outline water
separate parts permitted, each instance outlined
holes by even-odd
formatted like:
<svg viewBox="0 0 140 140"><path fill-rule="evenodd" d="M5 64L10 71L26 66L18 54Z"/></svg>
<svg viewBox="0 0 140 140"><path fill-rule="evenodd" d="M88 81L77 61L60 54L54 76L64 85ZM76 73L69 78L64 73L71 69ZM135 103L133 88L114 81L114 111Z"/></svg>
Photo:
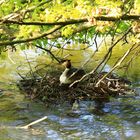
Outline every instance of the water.
<svg viewBox="0 0 140 140"><path fill-rule="evenodd" d="M128 96L123 96L116 98L111 98L110 101L105 103L98 107L94 101L84 101L80 102L79 106L76 110L72 111L70 105L66 103L62 105L56 105L46 106L42 103L38 101L32 101L24 96L18 89L16 86L16 80L20 79L15 70L16 66L26 60L23 54L22 55L18 62L17 60L15 66L9 59L5 60L1 60L1 64L0 71L1 72L0 79L0 140L68 140L89 140L93 139L98 140L138 140L140 136L140 91L139 82L135 82L136 95ZM46 120L33 126L33 128L28 130L16 128L16 126L23 126L45 116L49 117ZM16 56L11 59L16 60ZM25 67L24 70L22 71L27 71ZM32 60L32 57L29 59Z"/></svg>

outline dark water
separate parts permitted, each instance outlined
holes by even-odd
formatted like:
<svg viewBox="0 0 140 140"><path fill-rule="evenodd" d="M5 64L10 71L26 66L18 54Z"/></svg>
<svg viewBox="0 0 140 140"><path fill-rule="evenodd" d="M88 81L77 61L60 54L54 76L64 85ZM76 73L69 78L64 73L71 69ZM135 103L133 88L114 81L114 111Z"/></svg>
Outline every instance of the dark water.
<svg viewBox="0 0 140 140"><path fill-rule="evenodd" d="M43 104L44 103L32 101L27 98L20 92L16 86L16 82L19 78L16 73L15 70L18 64L25 60L21 57L20 61L14 65L10 60L1 60L1 64L0 71L1 72L0 79L0 140L68 140L89 140L93 139L98 140L139 140L140 134L140 89L138 81L135 84L136 95L132 94L115 98L110 98L110 101L103 104L97 104L97 102L93 102L87 101L80 102L79 107L73 111L71 110L71 106L66 103L58 106L52 104L49 108ZM33 126L33 128L28 130L16 128L16 126L23 126L27 124L45 116L49 117L46 120Z"/></svg>

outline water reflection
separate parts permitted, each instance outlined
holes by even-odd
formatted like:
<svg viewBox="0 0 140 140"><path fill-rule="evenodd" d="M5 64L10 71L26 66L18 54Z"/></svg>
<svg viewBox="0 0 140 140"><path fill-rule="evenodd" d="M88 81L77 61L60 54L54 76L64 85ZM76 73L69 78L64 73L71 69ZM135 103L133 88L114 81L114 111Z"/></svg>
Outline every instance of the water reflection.
<svg viewBox="0 0 140 140"><path fill-rule="evenodd" d="M41 103L37 102L32 102L25 99L24 98L20 99L20 103L18 100L14 102L9 102L9 107L8 104L6 110L6 105L0 110L1 114L1 127L2 131L0 133L1 138L5 139L10 138L16 140L23 139L28 140L35 139L35 140L39 139L43 140L48 139L56 140L71 139L111 139L115 140L122 139L134 139L140 125L139 121L140 119L140 103L135 102L140 100L135 97L135 99L125 98L113 98L108 102L101 104L98 102L91 102L87 101L80 102L78 111L75 112L78 114L76 117L72 116L72 117L67 114L71 109L69 105L57 106L53 105L48 108ZM27 124L47 114L48 118L46 121L40 123L33 127L34 129L25 130L15 129L14 126L23 125ZM9 100L5 98L1 98L1 101L6 102ZM9 126L13 127L13 128L9 128ZM95 109L97 111L92 111ZM101 111L101 113L96 113L99 112ZM7 114L9 111L9 115ZM5 126L5 128L2 127ZM20 93L15 93L18 94Z"/></svg>
<svg viewBox="0 0 140 140"><path fill-rule="evenodd" d="M137 83L136 87L137 96L127 96L112 98L108 101L102 100L103 99L92 101L80 101L78 110L72 111L71 106L65 102L63 105L51 105L47 107L42 103L38 101L32 101L25 97L16 87L13 79L19 79L15 71L16 65L12 65L10 61L3 60L0 69L1 74L0 77L1 82L0 83L0 139L7 140L5 139L16 140L47 140L55 140L74 139L78 140L85 139L94 139L101 140L99 139L116 140L121 139L125 140L133 139L138 140L140 135L139 136L140 128L140 92L139 83ZM27 124L44 116L48 116L48 119L34 126L33 129L26 130L20 129L15 129L15 126L22 126ZM43 60L46 64L46 59L42 58L37 58L38 61ZM74 56L72 61L76 62L78 57ZM23 57L18 61L24 61ZM112 62L109 62L108 66L111 66ZM89 66L91 69L91 62ZM70 115L71 112L74 115ZM97 57L100 58L100 55ZM83 57L83 55L80 56ZM109 67L106 68L109 69Z"/></svg>

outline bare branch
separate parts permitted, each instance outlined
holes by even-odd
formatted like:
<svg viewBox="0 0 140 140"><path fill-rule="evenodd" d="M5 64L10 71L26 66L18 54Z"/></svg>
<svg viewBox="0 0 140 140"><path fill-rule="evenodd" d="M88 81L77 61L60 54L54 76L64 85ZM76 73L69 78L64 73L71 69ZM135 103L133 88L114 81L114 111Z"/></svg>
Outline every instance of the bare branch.
<svg viewBox="0 0 140 140"><path fill-rule="evenodd" d="M27 125L19 127L17 127L15 128L27 129L34 125L43 121L48 118L46 117L48 116L46 116L42 118L30 123Z"/></svg>
<svg viewBox="0 0 140 140"><path fill-rule="evenodd" d="M97 82L96 86L97 88L100 83L102 81L112 72L118 67L121 65L121 64L129 54L136 44L133 44L135 45L131 45L133 46L125 52L125 53L116 64L110 71L106 74Z"/></svg>
<svg viewBox="0 0 140 140"><path fill-rule="evenodd" d="M127 69L125 70L125 74L127 71L130 65L136 57L137 58L138 55L140 54L140 49L139 46L140 46L140 44L138 44L135 49L137 49L137 50L135 50L134 54L131 56L131 58L127 61L127 63L124 64L124 66L121 67L125 67ZM137 48L138 48L138 49ZM133 51L133 50L132 51Z"/></svg>
<svg viewBox="0 0 140 140"><path fill-rule="evenodd" d="M53 58L59 63L60 63L60 60L49 50L38 45L36 45L36 47L41 49L49 53L52 57Z"/></svg>
<svg viewBox="0 0 140 140"><path fill-rule="evenodd" d="M28 59L26 52L24 50L25 57L30 69L30 73L33 77L35 80L35 76L33 70L31 66L31 64Z"/></svg>
<svg viewBox="0 0 140 140"><path fill-rule="evenodd" d="M113 44L112 44L108 50L108 51L101 62L100 63L91 73L94 73L96 70L97 72L97 70L104 62L108 57L108 56L112 51L112 50L124 37L130 32L132 28L129 28L125 34L121 37Z"/></svg>
<svg viewBox="0 0 140 140"><path fill-rule="evenodd" d="M124 35L117 40L114 44L112 44L108 50L108 51L101 62L97 65L97 67L90 72L86 74L80 79L75 81L71 84L70 85L69 87L72 87L76 84L82 81L87 77L90 75L95 73L98 69L104 62L105 61L112 50L118 43L119 42L130 32L132 28L129 28Z"/></svg>
<svg viewBox="0 0 140 140"><path fill-rule="evenodd" d="M95 43L96 51L98 51L98 46L97 41L98 31L95 35L94 41Z"/></svg>

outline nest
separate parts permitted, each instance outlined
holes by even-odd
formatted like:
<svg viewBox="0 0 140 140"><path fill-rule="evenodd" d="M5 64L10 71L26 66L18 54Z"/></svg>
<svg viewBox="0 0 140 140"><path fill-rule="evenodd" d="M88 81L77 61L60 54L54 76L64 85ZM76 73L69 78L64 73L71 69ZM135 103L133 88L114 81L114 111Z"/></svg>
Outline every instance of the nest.
<svg viewBox="0 0 140 140"><path fill-rule="evenodd" d="M59 79L60 71L54 72L45 74L45 75L39 78L38 77L28 78L24 77L24 79L20 80L18 84L18 85L22 91L32 99L38 99L42 101L47 104L48 103L62 103L66 101L72 103L76 100L90 100L101 99L102 101L107 99L111 96L124 95L131 90L128 85L130 85L130 81L126 79L116 76L113 73L108 76L103 80L102 80L98 86L96 86L97 82L106 74L106 72L98 73L89 75L85 80L79 83L74 87L69 88L69 85L60 85Z"/></svg>

